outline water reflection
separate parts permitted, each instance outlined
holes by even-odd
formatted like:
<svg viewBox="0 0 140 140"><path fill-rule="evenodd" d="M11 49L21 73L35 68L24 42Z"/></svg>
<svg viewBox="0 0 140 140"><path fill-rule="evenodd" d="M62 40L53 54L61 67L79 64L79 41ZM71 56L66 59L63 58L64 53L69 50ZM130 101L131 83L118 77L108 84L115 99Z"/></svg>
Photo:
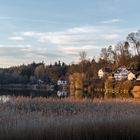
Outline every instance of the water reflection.
<svg viewBox="0 0 140 140"><path fill-rule="evenodd" d="M46 97L53 96L57 96L55 91L51 92L53 91L48 91L46 92L42 91L38 91L24 90L0 90L0 96L4 96L2 95L7 96L18 96L33 97L41 97L39 96Z"/></svg>
<svg viewBox="0 0 140 140"><path fill-rule="evenodd" d="M85 93L81 90L76 90L74 95L75 95L76 98L83 98L84 94Z"/></svg>
<svg viewBox="0 0 140 140"><path fill-rule="evenodd" d="M70 90L70 96L72 96L76 98L82 98L86 97L95 98L103 98L104 96L104 92L102 91L92 91L92 90L88 92L89 91L79 90Z"/></svg>
<svg viewBox="0 0 140 140"><path fill-rule="evenodd" d="M67 97L68 95L68 91L57 91L57 96L60 97Z"/></svg>
<svg viewBox="0 0 140 140"><path fill-rule="evenodd" d="M9 101L10 99L10 97L5 95L1 95L3 96L0 96L0 103L5 103Z"/></svg>
<svg viewBox="0 0 140 140"><path fill-rule="evenodd" d="M76 98L90 97L90 98L94 97L92 98L97 97L103 97L104 93L103 92L99 92L91 91L90 93L86 91L80 90L69 90L71 91L66 90L46 91L39 91L23 90L0 90L0 96L4 96L3 95L7 97L8 96L18 96L33 97L41 97L39 96L44 97L65 97L72 96Z"/></svg>

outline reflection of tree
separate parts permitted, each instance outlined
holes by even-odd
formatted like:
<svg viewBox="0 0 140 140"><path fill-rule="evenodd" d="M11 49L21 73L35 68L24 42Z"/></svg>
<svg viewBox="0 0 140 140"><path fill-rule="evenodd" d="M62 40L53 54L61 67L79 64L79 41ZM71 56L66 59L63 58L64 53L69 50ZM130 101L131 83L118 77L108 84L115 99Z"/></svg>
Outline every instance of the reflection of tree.
<svg viewBox="0 0 140 140"><path fill-rule="evenodd" d="M78 98L82 98L84 95L83 90L76 90L75 93L75 97Z"/></svg>
<svg viewBox="0 0 140 140"><path fill-rule="evenodd" d="M80 89L83 90L83 82L85 79L85 74L83 73L75 73L69 76L70 87L73 89L73 88L77 90L77 89L80 90Z"/></svg>

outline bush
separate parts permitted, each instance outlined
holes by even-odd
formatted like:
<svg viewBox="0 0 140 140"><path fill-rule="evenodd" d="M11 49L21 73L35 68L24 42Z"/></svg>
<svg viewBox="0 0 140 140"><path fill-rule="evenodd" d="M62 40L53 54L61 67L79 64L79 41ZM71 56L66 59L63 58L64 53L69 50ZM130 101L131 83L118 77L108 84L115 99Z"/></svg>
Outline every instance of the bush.
<svg viewBox="0 0 140 140"><path fill-rule="evenodd" d="M131 91L133 87L133 82L129 81L130 80L115 81L111 79L108 79L105 83L105 93L106 97L109 97L107 98L112 97L110 98L114 97L121 98L125 98L132 97L131 92Z"/></svg>

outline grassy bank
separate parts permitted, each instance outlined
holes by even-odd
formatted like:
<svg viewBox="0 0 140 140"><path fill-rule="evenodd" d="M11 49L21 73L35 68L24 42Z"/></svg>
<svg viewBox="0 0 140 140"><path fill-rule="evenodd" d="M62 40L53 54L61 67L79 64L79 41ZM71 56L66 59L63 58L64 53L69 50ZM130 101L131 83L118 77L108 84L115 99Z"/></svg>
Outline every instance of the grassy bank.
<svg viewBox="0 0 140 140"><path fill-rule="evenodd" d="M108 139L113 140L121 139L123 140L130 139L128 140L135 139L140 139L140 132L139 134L140 127L140 102L138 101L129 99L125 100L118 99L110 100L101 100L97 99L91 100L87 99L79 100L70 98L64 99L55 99L51 98L47 99L43 98L34 98L34 99L22 97L14 98L13 96L8 102L0 104L0 140L20 140L24 139L45 140L90 140L104 140Z"/></svg>

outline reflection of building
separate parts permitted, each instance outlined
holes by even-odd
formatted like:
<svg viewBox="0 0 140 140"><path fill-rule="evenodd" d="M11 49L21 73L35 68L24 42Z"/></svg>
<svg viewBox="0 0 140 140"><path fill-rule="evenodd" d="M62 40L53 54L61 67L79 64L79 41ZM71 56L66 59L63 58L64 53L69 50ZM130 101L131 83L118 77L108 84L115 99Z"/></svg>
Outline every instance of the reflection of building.
<svg viewBox="0 0 140 140"><path fill-rule="evenodd" d="M68 92L66 91L57 91L57 96L60 97L64 97L68 96Z"/></svg>

